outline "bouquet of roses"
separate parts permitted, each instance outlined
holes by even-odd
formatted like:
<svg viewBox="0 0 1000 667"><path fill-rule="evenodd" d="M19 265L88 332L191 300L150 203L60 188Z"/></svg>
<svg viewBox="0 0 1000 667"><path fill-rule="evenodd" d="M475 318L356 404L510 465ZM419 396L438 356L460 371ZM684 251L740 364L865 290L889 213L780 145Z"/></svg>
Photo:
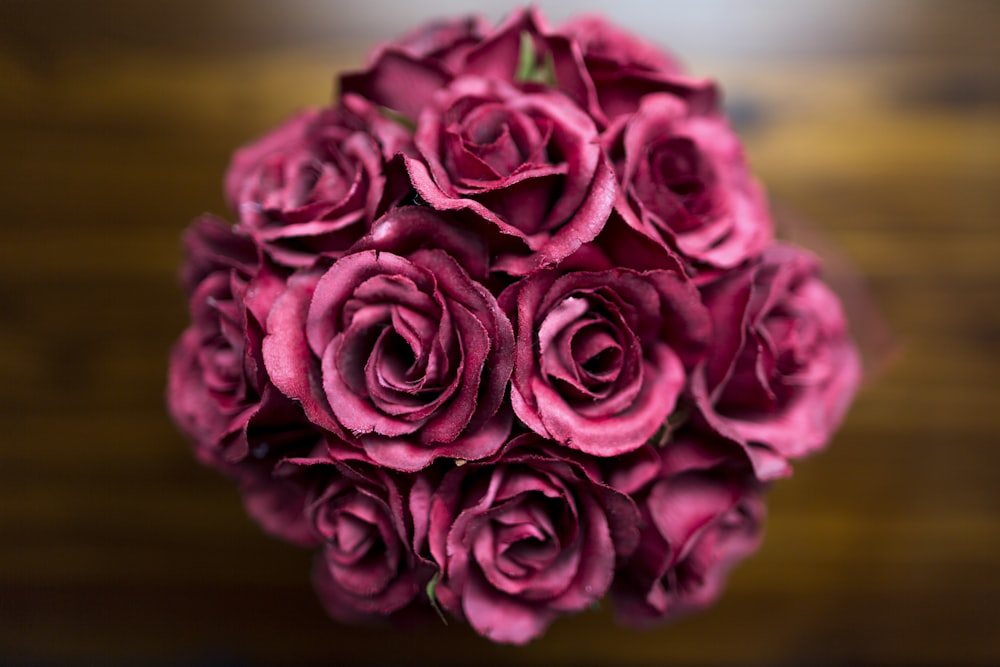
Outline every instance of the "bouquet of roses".
<svg viewBox="0 0 1000 667"><path fill-rule="evenodd" d="M539 636L556 617L589 608L608 595L620 620L641 625L705 606L718 595L728 570L760 543L763 485L790 472L789 461L823 447L842 418L859 380L859 364L837 299L820 279L816 259L799 248L774 241L767 204L721 111L714 83L686 76L670 56L597 18L578 19L553 30L536 11L524 9L495 28L474 17L430 24L374 51L363 70L342 75L333 105L301 113L235 154L224 183L236 225L205 215L187 230L182 278L190 299L191 321L172 354L167 402L201 461L224 472L241 487L247 510L270 534L317 549L314 583L331 616L352 622L438 613L462 620L495 641L522 643Z"/></svg>

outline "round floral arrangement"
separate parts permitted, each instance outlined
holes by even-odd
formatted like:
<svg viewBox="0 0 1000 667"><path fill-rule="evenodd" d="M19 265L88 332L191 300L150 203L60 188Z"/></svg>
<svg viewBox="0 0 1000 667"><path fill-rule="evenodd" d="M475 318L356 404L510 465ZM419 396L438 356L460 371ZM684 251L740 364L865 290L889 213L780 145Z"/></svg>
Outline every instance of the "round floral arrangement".
<svg viewBox="0 0 1000 667"><path fill-rule="evenodd" d="M314 586L332 617L350 622L439 614L461 620L495 642L523 643L539 636L559 616L587 609L607 596L625 624L647 624L706 606L719 595L728 571L760 544L766 483L790 473L790 461L825 446L843 416L859 381L859 365L838 300L820 278L817 260L801 249L774 240L767 203L722 112L713 82L688 77L672 57L598 18L577 19L553 30L536 10L522 10L495 28L475 17L432 23L376 49L362 70L343 75L332 106L302 112L234 155L224 183L236 224L204 215L186 231L183 277L192 320L173 350L167 396L172 415L202 460L239 484L248 512L272 535L316 550Z"/></svg>

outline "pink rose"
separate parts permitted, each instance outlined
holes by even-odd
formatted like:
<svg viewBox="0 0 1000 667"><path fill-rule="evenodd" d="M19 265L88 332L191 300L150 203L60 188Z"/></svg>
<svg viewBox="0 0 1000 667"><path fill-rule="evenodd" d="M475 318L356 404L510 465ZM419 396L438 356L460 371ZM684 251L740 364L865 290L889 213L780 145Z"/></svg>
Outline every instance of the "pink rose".
<svg viewBox="0 0 1000 667"><path fill-rule="evenodd" d="M693 115L689 107L672 95L655 94L645 97L634 115L624 117L606 132L605 137L621 183L616 210L634 227L659 240L694 264L722 268L731 268L760 253L771 240L772 227L763 192L753 180L746 166L740 142L720 115Z"/></svg>
<svg viewBox="0 0 1000 667"><path fill-rule="evenodd" d="M415 122L436 92L458 77L472 75L515 84L522 69L530 70L551 51L542 18L536 10L517 9L501 26L491 30L486 21L476 17L424 24L399 40L382 46L375 51L366 68L342 75L339 88L346 93L360 95ZM527 37L533 45L531 62L524 62L523 41ZM561 46L560 53L569 54L568 39L556 37ZM573 87L581 94L573 99L586 101L587 97L579 84ZM570 69L582 70L582 63L570 63ZM558 58L561 65L566 58Z"/></svg>
<svg viewBox="0 0 1000 667"><path fill-rule="evenodd" d="M264 345L264 360L272 381L288 396L301 402L311 421L361 445L373 462L399 470L416 471L439 457L478 459L494 454L508 436L511 423L510 409L502 406L512 366L513 333L509 322L488 290L473 280L450 256L438 249L418 249L403 256L371 249L343 256L327 271L316 270L295 275L273 308ZM434 214L426 209L400 209L392 215L419 217Z"/></svg>
<svg viewBox="0 0 1000 667"><path fill-rule="evenodd" d="M588 112L602 128L619 116L634 112L645 94L668 93L687 103L700 114L717 110L718 94L713 81L687 77L672 57L598 19L580 19L553 31L537 9L518 9L493 30L477 18L423 25L401 41L380 47L363 70L348 73L340 78L340 89L346 93L359 95L415 121L436 92L460 76L473 76L509 83L533 82L554 87Z"/></svg>
<svg viewBox="0 0 1000 667"><path fill-rule="evenodd" d="M249 456L258 460L299 447L300 443L315 437L315 431L307 424L300 410L269 383L261 357L262 327L271 305L284 288L284 279L268 267L248 264L253 251L249 240L232 232L226 222L206 216L193 224L185 236L187 251L184 276L190 290L191 323L173 349L169 368L167 401L174 420L194 443L197 456L206 464L224 468Z"/></svg>
<svg viewBox="0 0 1000 667"><path fill-rule="evenodd" d="M628 625L645 625L706 607L717 599L733 566L757 549L760 543L765 509L759 486L754 482L752 472L721 445L682 436L662 448L660 476L637 498L643 517L640 543L634 555L618 572L613 593L616 615Z"/></svg>
<svg viewBox="0 0 1000 667"><path fill-rule="evenodd" d="M692 391L701 415L712 430L744 446L761 480L789 474L788 459L803 456L824 446L843 417L860 379L859 356L850 339L838 297L818 278L818 264L812 256L792 246L774 244L748 267L728 273L703 289L703 296L715 326L705 364L692 375Z"/></svg>
<svg viewBox="0 0 1000 667"><path fill-rule="evenodd" d="M418 548L426 546L440 573L434 592L443 609L467 620L477 632L495 641L522 644L540 635L557 616L589 608L604 595L610 586L616 564L632 552L636 542L638 515L630 498L601 483L592 460L578 459L531 434L515 438L500 458L456 467L447 472L431 497L426 539L418 533Z"/></svg>
<svg viewBox="0 0 1000 667"><path fill-rule="evenodd" d="M697 114L714 113L718 106L718 90L711 80L692 78L685 75L681 66L672 56L596 17L583 17L571 21L561 27L559 32L571 39L581 55L583 70L595 102L588 108L601 125L611 124L618 118L636 111L645 96L665 94L685 103Z"/></svg>
<svg viewBox="0 0 1000 667"><path fill-rule="evenodd" d="M369 59L369 65L376 63L388 52L400 52L413 58L426 60L448 69L460 68L467 52L482 41L492 28L487 20L478 16L466 16L457 18L436 20L421 25L398 38L377 48Z"/></svg>
<svg viewBox="0 0 1000 667"><path fill-rule="evenodd" d="M278 263L292 267L309 266L320 256L337 257L366 232L368 224L382 211L385 194L385 161L408 145L409 137L403 128L379 115L372 105L358 97L346 97L338 107L303 112L287 121L259 140L234 154L226 179L226 197L239 214L240 228L249 235Z"/></svg>
<svg viewBox="0 0 1000 667"><path fill-rule="evenodd" d="M309 499L308 492L309 487L302 480L277 472L281 465L275 466L274 461L259 461L250 459L227 467L226 472L239 486L246 512L269 535L293 544L305 547L313 547L319 542L306 514L306 505ZM309 444L316 446L322 439L318 437Z"/></svg>
<svg viewBox="0 0 1000 667"><path fill-rule="evenodd" d="M412 524L407 505L407 484L385 469L358 463L337 463L322 457L289 460L290 464L300 468L299 474L313 477L303 511L315 540L321 547L314 569L314 578L324 605L332 616L342 620L364 620L397 612L411 603L421 594L432 573L431 567L417 560L412 550Z"/></svg>
<svg viewBox="0 0 1000 667"><path fill-rule="evenodd" d="M511 395L514 412L532 431L570 447L599 457L616 456L641 447L667 420L685 386L688 370L698 359L710 325L696 289L678 273L667 271L638 272L628 269L617 269L595 272L539 272L512 285L500 298L515 325L517 340Z"/></svg>
<svg viewBox="0 0 1000 667"><path fill-rule="evenodd" d="M664 75L678 75L683 73L683 67L674 56L609 22L597 15L585 15L574 18L560 26L559 33L565 35L577 43L585 60L593 65L601 64L601 69L635 70L660 73Z"/></svg>
<svg viewBox="0 0 1000 667"><path fill-rule="evenodd" d="M433 104L420 115L414 140L421 159L407 159L407 166L415 189L428 204L438 210L468 209L495 225L502 233L522 240L534 256L510 256L498 259L496 268L516 274L526 273L541 265L556 263L599 234L610 214L615 198L614 174L600 147L596 128L586 113L565 96L544 89L520 90L501 81L462 77L434 97Z"/></svg>

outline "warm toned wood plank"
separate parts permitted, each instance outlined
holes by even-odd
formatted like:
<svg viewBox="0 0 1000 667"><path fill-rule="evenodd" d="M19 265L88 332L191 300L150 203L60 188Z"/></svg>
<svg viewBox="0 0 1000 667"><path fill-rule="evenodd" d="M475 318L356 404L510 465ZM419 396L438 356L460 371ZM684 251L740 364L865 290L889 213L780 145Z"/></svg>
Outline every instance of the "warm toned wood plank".
<svg viewBox="0 0 1000 667"><path fill-rule="evenodd" d="M333 72L361 61L360 50L343 31L358 15L322 27L290 16L309 3L234 2L132 3L116 0L79 3L11 1L0 5L0 225L0 420L0 663L48 660L61 664L150 663L231 660L266 663L433 664L800 664L996 664L1000 658L1000 493L1000 301L1000 42L1000 4L978 0L842 3L858 11L857 30L803 39L811 12L762 2L753 26L792 21L784 42L703 40L695 69L720 76L754 164L792 235L820 251L838 284L856 285L849 268L860 270L886 322L857 308L860 334L887 323L893 341L878 333L864 339L868 351L893 359L865 390L831 450L798 465L795 476L771 491L771 517L764 549L736 573L727 596L709 613L651 632L617 629L605 611L559 622L548 636L525 649L490 646L462 628L434 626L396 636L382 629L344 627L327 620L308 587L308 554L263 536L244 514L234 488L215 473L199 468L162 410L166 354L187 318L175 275L181 229L205 209L224 214L219 185L231 149L301 106L326 102ZM682 33L698 17L679 13L662 35Z"/></svg>

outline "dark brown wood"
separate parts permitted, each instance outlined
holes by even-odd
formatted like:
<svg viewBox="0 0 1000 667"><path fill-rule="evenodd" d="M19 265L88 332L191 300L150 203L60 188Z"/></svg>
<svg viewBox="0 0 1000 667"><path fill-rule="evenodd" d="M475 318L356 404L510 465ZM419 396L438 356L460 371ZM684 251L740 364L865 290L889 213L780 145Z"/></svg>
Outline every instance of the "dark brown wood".
<svg viewBox="0 0 1000 667"><path fill-rule="evenodd" d="M605 611L559 621L546 637L522 649L492 646L462 628L437 626L402 633L342 626L326 618L308 586L309 555L263 536L244 514L233 487L197 464L163 412L167 351L187 319L175 275L182 227L203 209L224 213L219 184L231 150L301 106L326 103L334 71L359 64L362 52L332 13L329 26L290 18L274 3L215 0L195 3L8 1L0 4L0 420L0 662L48 661L55 664L174 663L476 664L482 661L528 664L809 664L873 663L997 664L1000 658L1000 291L1000 3L967 1L855 3L849 39L802 39L806 25L788 27L788 42L755 43L752 37L689 58L697 71L719 75L751 158L791 234L821 253L847 295L874 375L829 451L803 463L771 492L768 537L760 553L737 571L722 602L701 615L646 633L620 629ZM682 3L665 4L664 24L679 32L687 20ZM760 26L782 18L781 3L763 3Z"/></svg>

